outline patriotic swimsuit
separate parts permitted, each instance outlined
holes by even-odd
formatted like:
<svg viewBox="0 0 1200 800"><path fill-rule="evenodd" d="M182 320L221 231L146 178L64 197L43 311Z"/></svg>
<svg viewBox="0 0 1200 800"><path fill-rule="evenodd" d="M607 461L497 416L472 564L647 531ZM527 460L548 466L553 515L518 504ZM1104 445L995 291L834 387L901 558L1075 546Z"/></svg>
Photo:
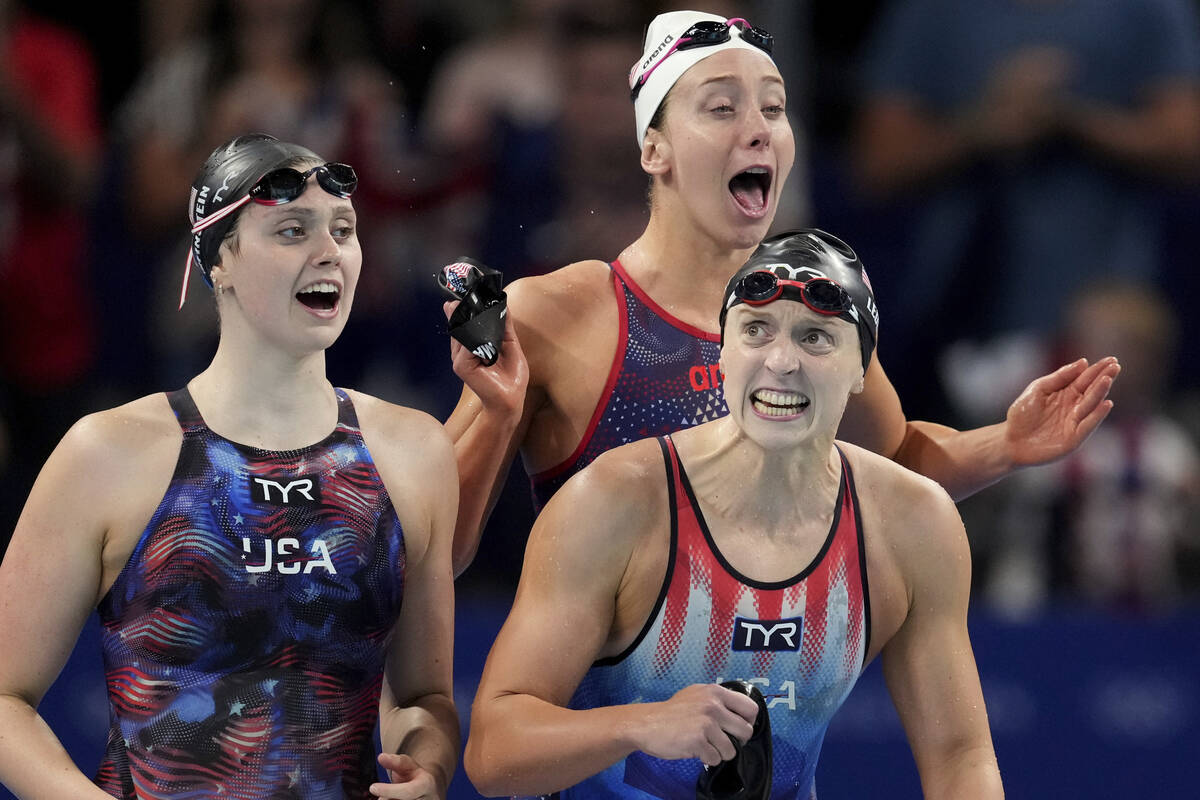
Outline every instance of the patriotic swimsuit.
<svg viewBox="0 0 1200 800"><path fill-rule="evenodd" d="M719 379L720 338L675 319L633 282L618 261L611 263L612 279L619 310L619 342L606 385L579 446L562 464L530 477L536 505L540 508L565 481L608 449L643 438L661 437L671 503L671 557L658 601L638 638L619 656L596 663L583 679L569 706L579 709L664 700L686 685L739 678L754 681L765 695L770 709L774 754L773 799L814 798L814 773L827 724L861 673L869 641L869 608L863 540L853 479L845 460L835 519L820 553L803 572L785 581L764 584L741 575L731 567L714 544L668 434L724 416L728 413ZM601 798L661 798L694 800L699 760L662 761L640 752L556 796L566 800Z"/></svg>
<svg viewBox="0 0 1200 800"><path fill-rule="evenodd" d="M400 610L405 566L404 537L392 503L364 443L352 403L346 393L337 389L338 423L333 433L315 445L292 451L267 451L234 443L208 429L185 388L167 396L183 430L183 443L170 485L120 575L99 606L111 723L107 747L96 781L107 793L119 798L257 798L323 800L370 797L367 787L376 780L374 737L386 645Z"/></svg>
<svg viewBox="0 0 1200 800"><path fill-rule="evenodd" d="M814 774L828 722L850 692L863 667L870 636L869 602L862 528L853 477L843 456L841 481L832 525L817 556L803 571L789 579L768 583L747 578L731 566L716 546L670 437L660 437L671 509L670 556L660 595L642 631L622 654L596 663L586 674L568 706L581 709L665 700L687 685L737 679L756 683L767 699L771 724L774 766L772 799L805 800L815 797ZM658 798L694 800L701 763L697 760L662 760L638 751L602 772L557 795L564 800L591 800L597 798Z"/></svg>
<svg viewBox="0 0 1200 800"><path fill-rule="evenodd" d="M631 441L669 434L728 414L719 377L720 337L681 322L660 307L632 281L619 262L611 263L613 285L619 309L619 340L608 381L577 450L561 464L530 477L535 505L539 510L572 475L584 468L602 453Z"/></svg>

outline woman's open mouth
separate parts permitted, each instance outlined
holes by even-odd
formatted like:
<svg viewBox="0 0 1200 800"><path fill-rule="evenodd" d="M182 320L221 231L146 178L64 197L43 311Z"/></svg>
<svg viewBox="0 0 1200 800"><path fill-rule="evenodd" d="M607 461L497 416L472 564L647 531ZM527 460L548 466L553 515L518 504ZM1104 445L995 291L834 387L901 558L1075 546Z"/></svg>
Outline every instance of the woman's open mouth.
<svg viewBox="0 0 1200 800"><path fill-rule="evenodd" d="M334 283L327 281L321 281L305 287L296 293L296 299L305 306L316 311L328 312L336 309L340 296L340 288Z"/></svg>
<svg viewBox="0 0 1200 800"><path fill-rule="evenodd" d="M770 170L765 167L752 167L735 175L729 182L729 190L736 203L750 215L759 216L765 212L767 206L772 178Z"/></svg>

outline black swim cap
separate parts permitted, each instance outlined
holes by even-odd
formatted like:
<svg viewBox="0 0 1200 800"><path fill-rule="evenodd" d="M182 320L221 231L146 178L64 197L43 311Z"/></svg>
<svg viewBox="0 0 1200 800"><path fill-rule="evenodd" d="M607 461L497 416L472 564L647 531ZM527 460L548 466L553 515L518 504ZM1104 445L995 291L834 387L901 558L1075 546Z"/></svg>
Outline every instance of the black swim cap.
<svg viewBox="0 0 1200 800"><path fill-rule="evenodd" d="M840 285L852 299L852 307L837 316L854 324L858 328L864 373L869 363L877 340L878 312L871 285L862 264L851 247L836 237L814 227L781 233L764 240L727 284L719 319L723 345L725 321L729 308L744 301L733 290L742 277L756 271L768 271L780 278L803 281L819 277L828 278Z"/></svg>
<svg viewBox="0 0 1200 800"><path fill-rule="evenodd" d="M312 162L320 163L324 160L307 148L279 140L267 134L257 133L239 136L216 148L204 163L192 185L188 211L192 226L246 195L254 184L266 173L276 168ZM241 210L239 209L199 232L192 234L191 256L206 284L212 288L211 269L215 265L220 244L228 234Z"/></svg>

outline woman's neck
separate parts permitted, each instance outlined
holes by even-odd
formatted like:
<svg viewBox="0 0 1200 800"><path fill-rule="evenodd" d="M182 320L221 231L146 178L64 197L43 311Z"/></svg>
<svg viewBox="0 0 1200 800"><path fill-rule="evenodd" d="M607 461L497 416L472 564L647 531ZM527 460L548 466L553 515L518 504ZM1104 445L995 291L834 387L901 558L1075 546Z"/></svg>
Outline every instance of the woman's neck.
<svg viewBox="0 0 1200 800"><path fill-rule="evenodd" d="M717 311L725 285L753 250L732 249L689 226L678 224L654 212L646 229L641 237L623 251L619 257L622 265L636 282L657 302L682 320L702 329L715 331L717 326Z"/></svg>
<svg viewBox="0 0 1200 800"><path fill-rule="evenodd" d="M337 400L326 376L324 350L298 357L289 356L263 348L238 348L223 336L213 360L207 368L189 382L189 389L205 421L215 431L236 442L272 450L296 449L319 441L334 429L337 417Z"/></svg>
<svg viewBox="0 0 1200 800"><path fill-rule="evenodd" d="M759 520L765 530L791 530L814 514L826 514L838 492L841 475L840 460L833 445L833 435L818 437L785 449L765 449L750 440L728 416L715 422L675 435L676 440L682 439L689 478L700 500L726 518Z"/></svg>

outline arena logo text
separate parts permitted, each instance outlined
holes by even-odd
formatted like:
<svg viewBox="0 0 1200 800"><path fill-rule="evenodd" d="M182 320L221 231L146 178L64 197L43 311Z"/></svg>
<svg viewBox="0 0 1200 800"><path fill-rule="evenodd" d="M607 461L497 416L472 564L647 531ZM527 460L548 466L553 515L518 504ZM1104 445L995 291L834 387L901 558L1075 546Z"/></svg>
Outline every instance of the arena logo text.
<svg viewBox="0 0 1200 800"><path fill-rule="evenodd" d="M719 364L714 363L705 365L694 366L689 369L689 382L693 390L700 391L715 389L721 384L722 376Z"/></svg>

